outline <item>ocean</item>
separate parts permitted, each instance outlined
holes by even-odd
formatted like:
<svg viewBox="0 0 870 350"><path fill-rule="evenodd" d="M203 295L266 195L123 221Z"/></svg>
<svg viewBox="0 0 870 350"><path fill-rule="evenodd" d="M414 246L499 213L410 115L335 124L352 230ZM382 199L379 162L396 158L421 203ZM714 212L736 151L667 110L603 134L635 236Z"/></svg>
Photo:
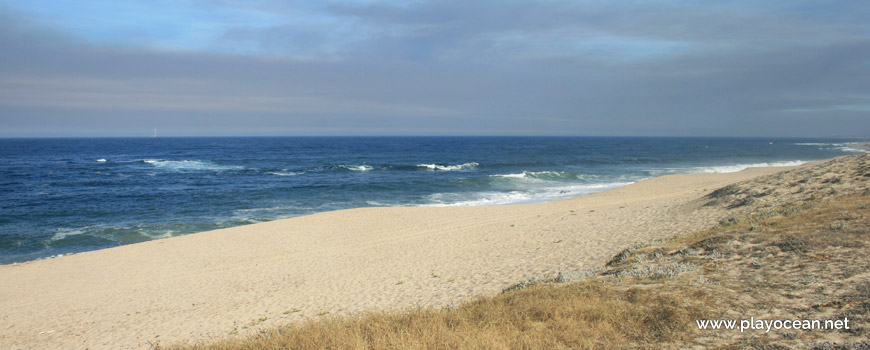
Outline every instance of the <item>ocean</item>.
<svg viewBox="0 0 870 350"><path fill-rule="evenodd" d="M159 138L0 139L0 264L20 262L217 229L348 208L387 206L459 206L515 204L557 200L602 191L664 174L734 172L753 166L793 165L859 152L841 140L801 139L573 137L329 137Z"/></svg>

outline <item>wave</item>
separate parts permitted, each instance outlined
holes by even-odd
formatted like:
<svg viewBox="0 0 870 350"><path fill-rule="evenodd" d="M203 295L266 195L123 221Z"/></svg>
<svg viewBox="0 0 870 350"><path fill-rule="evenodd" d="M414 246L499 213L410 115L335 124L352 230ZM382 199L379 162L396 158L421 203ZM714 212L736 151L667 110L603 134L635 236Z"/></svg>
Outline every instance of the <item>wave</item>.
<svg viewBox="0 0 870 350"><path fill-rule="evenodd" d="M151 239L154 240L168 238L176 236L174 235L175 231L171 230L167 230L161 234L144 234L147 236Z"/></svg>
<svg viewBox="0 0 870 350"><path fill-rule="evenodd" d="M839 150L843 152L854 153L870 153L870 151L865 150L851 147L853 143L814 143L795 143L795 145L808 146L817 146L821 150L829 149L834 149Z"/></svg>
<svg viewBox="0 0 870 350"><path fill-rule="evenodd" d="M280 176L293 176L301 174L301 172L294 172L282 171L280 172L267 172L267 174L275 175Z"/></svg>
<svg viewBox="0 0 870 350"><path fill-rule="evenodd" d="M418 164L417 167L420 168L425 168L429 170L449 171L468 170L476 169L481 164L474 162L467 163L456 165L449 165L427 164Z"/></svg>
<svg viewBox="0 0 870 350"><path fill-rule="evenodd" d="M419 206L430 207L457 206L482 206L516 204L544 202L575 197L582 195L603 191L627 185L634 182L611 182L607 183L600 183L549 187L501 192L494 191L463 193L437 193L430 195L425 199L429 202Z"/></svg>
<svg viewBox="0 0 870 350"><path fill-rule="evenodd" d="M220 165L207 161L187 160L174 161L170 160L144 159L142 162L156 167L170 171L182 172L187 171L227 171L244 169L244 166L228 166Z"/></svg>
<svg viewBox="0 0 870 350"><path fill-rule="evenodd" d="M840 150L845 152L860 153L870 153L870 151L864 149L860 149L847 146L842 146L844 147L839 147Z"/></svg>
<svg viewBox="0 0 870 350"><path fill-rule="evenodd" d="M107 162L107 160L103 158L99 159L97 159L96 162Z"/></svg>
<svg viewBox="0 0 870 350"><path fill-rule="evenodd" d="M856 153L870 153L870 150L866 149L851 147L853 146L860 147L855 145L859 144L860 143L847 143L837 147L836 148L840 150L845 152Z"/></svg>
<svg viewBox="0 0 870 350"><path fill-rule="evenodd" d="M690 169L690 172L695 173L730 173L742 171L748 168L761 167L773 167L794 166L798 166L807 163L807 161L797 160L791 161L768 162L762 163L740 164L717 166L709 166L695 167Z"/></svg>
<svg viewBox="0 0 870 350"><path fill-rule="evenodd" d="M361 172L370 171L374 169L372 166L366 165L336 165L329 168L340 170L353 171L359 171Z"/></svg>
<svg viewBox="0 0 870 350"><path fill-rule="evenodd" d="M522 173L508 174L500 174L490 175L490 177L512 179L535 180L563 180L576 180L584 177L581 175L569 172L553 171L523 171Z"/></svg>
<svg viewBox="0 0 870 350"><path fill-rule="evenodd" d="M797 160L792 161L785 161L758 163L742 163L725 165L686 167L664 168L645 169L647 170L643 171L651 176L656 176L687 173L694 174L730 173L742 171L748 168L761 167L771 167L794 166L798 166L807 163L807 161Z"/></svg>
<svg viewBox="0 0 870 350"><path fill-rule="evenodd" d="M831 143L815 143L809 142L811 143L795 143L795 145L812 146L840 146L845 144Z"/></svg>
<svg viewBox="0 0 870 350"><path fill-rule="evenodd" d="M85 232L79 229L58 229L57 231L49 240L53 242L62 240L68 237L84 234Z"/></svg>

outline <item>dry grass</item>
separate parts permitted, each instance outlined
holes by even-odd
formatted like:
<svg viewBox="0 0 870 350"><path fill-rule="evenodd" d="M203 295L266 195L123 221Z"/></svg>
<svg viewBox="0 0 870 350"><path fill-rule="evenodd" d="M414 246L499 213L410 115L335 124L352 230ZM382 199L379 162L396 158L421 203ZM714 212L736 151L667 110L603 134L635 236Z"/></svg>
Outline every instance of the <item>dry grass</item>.
<svg viewBox="0 0 870 350"><path fill-rule="evenodd" d="M563 349L619 349L631 344L652 344L679 340L693 320L701 314L703 298L691 300L675 291L640 288L621 288L617 285L590 280L566 285L541 284L464 304L452 310L417 310L400 313L374 313L356 317L329 318L271 331L249 339L228 341L196 348L221 349L275 349L282 348L305 349L380 349L387 348L410 349L538 349L542 348Z"/></svg>
<svg viewBox="0 0 870 350"><path fill-rule="evenodd" d="M787 319L820 320L849 318L853 325L850 330L828 331L798 331L746 332L718 330L695 331L685 344L669 344L663 347L685 347L689 345L718 349L780 349L799 348L822 349L870 349L868 323L870 319L870 256L866 253L870 240L870 194L865 192L857 195L831 197L797 205L787 205L726 222L715 228L679 237L663 243L640 247L611 263L603 274L618 276L620 271L642 268L655 270L676 262L698 266L696 270L685 273L673 281L636 281L636 283L666 283L684 285L710 296L708 313L703 319Z"/></svg>
<svg viewBox="0 0 870 350"><path fill-rule="evenodd" d="M591 274L578 272L572 283L541 282L520 284L500 295L476 300L448 310L412 310L395 313L372 313L350 317L330 317L263 332L254 337L228 340L212 344L185 346L180 349L538 349L597 349L706 347L723 349L836 348L866 348L870 315L870 258L866 253L870 238L870 193L802 202L727 220L715 228L644 246L635 246L620 253L603 268ZM856 326L850 331L743 333L736 331L698 331L695 319L738 318L750 316L778 319L817 319L850 317ZM572 278L559 278L554 282L564 282Z"/></svg>

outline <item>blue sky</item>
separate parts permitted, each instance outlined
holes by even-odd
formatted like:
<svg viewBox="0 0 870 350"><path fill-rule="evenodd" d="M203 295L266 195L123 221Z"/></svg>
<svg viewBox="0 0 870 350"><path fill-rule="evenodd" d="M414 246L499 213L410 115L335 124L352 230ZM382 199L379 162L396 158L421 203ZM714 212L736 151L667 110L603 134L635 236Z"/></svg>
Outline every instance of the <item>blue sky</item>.
<svg viewBox="0 0 870 350"><path fill-rule="evenodd" d="M870 3L859 1L512 1L280 1L270 0L114 1L0 1L0 137L47 136L147 136L155 126L166 136L255 135L575 135L868 137L870 127Z"/></svg>

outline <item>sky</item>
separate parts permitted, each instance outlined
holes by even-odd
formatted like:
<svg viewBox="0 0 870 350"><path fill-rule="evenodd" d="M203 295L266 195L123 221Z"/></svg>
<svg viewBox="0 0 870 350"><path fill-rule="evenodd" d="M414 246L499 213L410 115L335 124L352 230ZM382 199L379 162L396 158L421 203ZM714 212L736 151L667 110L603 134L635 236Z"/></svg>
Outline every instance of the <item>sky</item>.
<svg viewBox="0 0 870 350"><path fill-rule="evenodd" d="M870 2L865 0L789 1L644 0L564 1L465 0L461 1L327 0L322 1L264 0L0 0L0 137L81 137L150 136L156 127L161 136L469 135L870 137Z"/></svg>

